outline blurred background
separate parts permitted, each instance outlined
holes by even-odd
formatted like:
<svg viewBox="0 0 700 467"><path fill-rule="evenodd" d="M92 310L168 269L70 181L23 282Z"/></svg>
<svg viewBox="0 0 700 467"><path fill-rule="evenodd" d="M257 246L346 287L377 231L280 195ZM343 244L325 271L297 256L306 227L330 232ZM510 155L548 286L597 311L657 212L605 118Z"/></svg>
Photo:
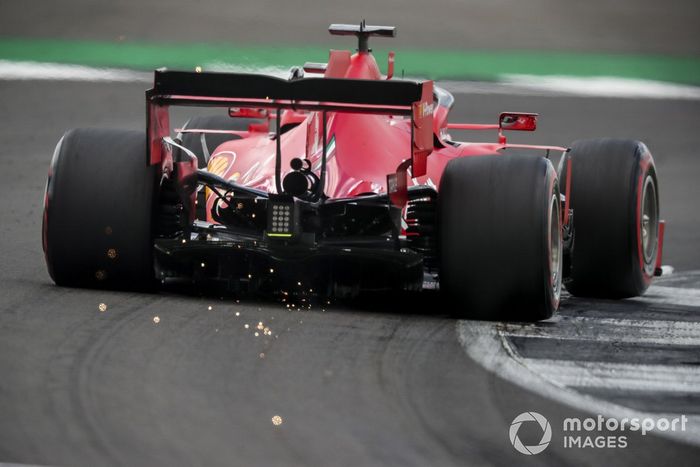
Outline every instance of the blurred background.
<svg viewBox="0 0 700 467"><path fill-rule="evenodd" d="M700 4L695 0L670 0L663 2L655 0L588 0L584 2L573 0L491 0L485 1L463 0L355 0L351 1L289 0L228 1L224 0L127 0L105 1L83 0L34 0L30 1L4 0L0 4L0 32L3 36L165 42L211 42L239 44L267 44L278 45L329 44L329 38L322 32L332 22L358 22L364 18L371 24L397 25L400 33L394 43L397 48L503 49L686 55L700 55ZM330 45L343 46L342 39L333 39Z"/></svg>
<svg viewBox="0 0 700 467"><path fill-rule="evenodd" d="M289 66L302 56L309 60L324 60L328 48L350 48L347 38L329 36L325 30L331 22L385 24L399 27L396 40L375 40L372 45L381 55L390 49L397 50L397 72L439 78L499 79L505 73L631 77L700 84L700 3L695 0L633 0L613 1L533 0L525 2L514 0L473 1L469 0L391 0L375 1L263 0L252 2L217 0L127 0L107 1L73 0L60 1L42 0L29 1L1 0L0 5L0 59L46 61L146 69L156 66L192 66L212 63Z"/></svg>

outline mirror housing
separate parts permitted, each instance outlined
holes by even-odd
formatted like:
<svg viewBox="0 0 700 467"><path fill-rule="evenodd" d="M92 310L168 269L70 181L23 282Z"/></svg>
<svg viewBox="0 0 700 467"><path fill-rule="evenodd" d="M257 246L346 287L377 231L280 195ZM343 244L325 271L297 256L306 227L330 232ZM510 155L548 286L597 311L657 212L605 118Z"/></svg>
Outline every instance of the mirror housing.
<svg viewBox="0 0 700 467"><path fill-rule="evenodd" d="M529 131L536 131L538 114L534 113L508 112L502 112L499 117L499 129L502 130Z"/></svg>

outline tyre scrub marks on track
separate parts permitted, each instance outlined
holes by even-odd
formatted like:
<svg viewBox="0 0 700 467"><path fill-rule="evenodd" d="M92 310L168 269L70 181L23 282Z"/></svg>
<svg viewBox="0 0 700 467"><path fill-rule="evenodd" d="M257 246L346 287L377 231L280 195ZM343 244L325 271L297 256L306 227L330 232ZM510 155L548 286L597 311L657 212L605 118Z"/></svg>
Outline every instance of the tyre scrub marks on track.
<svg viewBox="0 0 700 467"><path fill-rule="evenodd" d="M129 456L119 446L121 440L115 438L105 431L100 407L105 398L110 398L109 393L98 394L94 390L94 382L99 381L109 365L104 362L115 358L110 349L125 329L132 328L151 316L143 310L157 303L159 298L155 296L137 296L124 299L118 294L111 292L105 292L105 299L110 305L100 309L101 331L95 331L94 315L75 322L71 330L57 346L54 355L47 366L47 374L46 378L49 397L49 411L53 414L52 418L57 421L55 429L62 432L69 440L66 445L79 441L89 432L90 450L83 453L86 459L100 459L100 463L129 464ZM122 354L130 355L134 360L133 368L148 364L148 354L136 354L122 349ZM150 344L156 346L159 340L153 339ZM39 446L38 451L43 452Z"/></svg>
<svg viewBox="0 0 700 467"><path fill-rule="evenodd" d="M657 280L642 297L618 301L579 299L567 296L563 300L559 313L549 320L532 324L462 321L457 324L458 337L467 354L486 368L514 383L575 408L612 417L678 417L683 414L689 419L685 431L655 432L660 435L700 445L700 284L698 271Z"/></svg>

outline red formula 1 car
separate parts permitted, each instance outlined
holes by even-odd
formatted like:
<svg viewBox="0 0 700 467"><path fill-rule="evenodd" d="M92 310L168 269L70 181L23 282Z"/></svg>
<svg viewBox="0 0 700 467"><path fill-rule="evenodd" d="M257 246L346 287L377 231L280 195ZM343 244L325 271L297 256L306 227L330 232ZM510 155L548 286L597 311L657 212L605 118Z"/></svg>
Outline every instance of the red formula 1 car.
<svg viewBox="0 0 700 467"><path fill-rule="evenodd" d="M127 288L150 286L158 280L220 281L235 292L293 290L348 297L364 290L415 290L438 287L456 315L471 318L534 320L549 318L559 305L562 282L574 296L627 297L642 294L660 268L663 222L659 220L658 185L653 159L643 142L608 139L577 141L570 148L507 144L504 130L535 131L537 114L504 112L495 125L447 123L453 96L430 81L393 80L393 52L390 56L387 75L383 77L367 43L371 36L394 37L394 27L331 25L331 34L358 36L357 52L332 50L327 64L310 63L292 69L287 80L264 75L156 70L153 88L147 91L147 132L93 129L70 130L59 141L52 160L45 197L43 244L49 272L58 285ZM226 114L193 117L181 128L170 128L170 106L224 107ZM497 143L466 143L453 140L449 130L496 129ZM552 151L564 152L557 171L548 158Z"/></svg>

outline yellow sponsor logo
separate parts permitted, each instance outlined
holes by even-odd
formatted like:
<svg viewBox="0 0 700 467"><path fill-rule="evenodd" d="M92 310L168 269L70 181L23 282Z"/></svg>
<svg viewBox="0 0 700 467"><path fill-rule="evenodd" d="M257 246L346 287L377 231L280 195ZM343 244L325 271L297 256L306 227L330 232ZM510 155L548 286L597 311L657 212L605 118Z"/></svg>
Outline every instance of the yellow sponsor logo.
<svg viewBox="0 0 700 467"><path fill-rule="evenodd" d="M229 165L229 159L226 157L214 157L209 161L208 168L209 172L218 176L223 176L225 172Z"/></svg>
<svg viewBox="0 0 700 467"><path fill-rule="evenodd" d="M419 110L419 114L420 118L426 117L428 115L433 114L434 110L434 104L432 103L428 104L427 102L423 102L420 106Z"/></svg>

